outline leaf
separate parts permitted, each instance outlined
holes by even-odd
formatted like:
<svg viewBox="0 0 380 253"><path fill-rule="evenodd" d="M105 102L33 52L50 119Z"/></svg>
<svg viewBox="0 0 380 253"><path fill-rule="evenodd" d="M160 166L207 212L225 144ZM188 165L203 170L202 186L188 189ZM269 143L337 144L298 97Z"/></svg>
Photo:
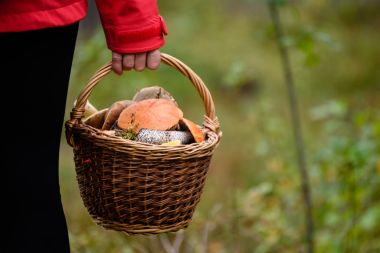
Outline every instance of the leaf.
<svg viewBox="0 0 380 253"><path fill-rule="evenodd" d="M376 205L371 208L365 211L360 219L358 223L361 228L365 231L370 231L375 229L376 228L376 224L379 224L380 220L380 205Z"/></svg>
<svg viewBox="0 0 380 253"><path fill-rule="evenodd" d="M119 117L117 121L117 126L122 129L132 129L136 133L138 133L140 129L166 130L170 129L179 123L179 119L183 117L183 112L176 106L174 102L164 99L147 99L135 103L126 108L121 112Z"/></svg>
<svg viewBox="0 0 380 253"><path fill-rule="evenodd" d="M115 136L119 136L123 138L124 139L130 140L134 140L136 137L136 133L130 129L124 130L120 129L116 129L115 132Z"/></svg>
<svg viewBox="0 0 380 253"><path fill-rule="evenodd" d="M185 118L181 118L179 123L180 123L181 128L184 128L185 130L189 130L193 136L194 140L198 143L204 141L204 135L202 130L200 126L199 126L193 122Z"/></svg>

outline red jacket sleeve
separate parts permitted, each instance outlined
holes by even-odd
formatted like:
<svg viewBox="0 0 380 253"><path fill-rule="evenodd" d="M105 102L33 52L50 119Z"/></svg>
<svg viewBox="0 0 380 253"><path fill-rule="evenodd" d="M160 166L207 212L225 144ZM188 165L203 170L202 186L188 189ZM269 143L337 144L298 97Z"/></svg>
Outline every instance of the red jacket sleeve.
<svg viewBox="0 0 380 253"><path fill-rule="evenodd" d="M168 33L163 19L159 14L156 0L96 0L96 2L107 43L109 49L119 53L133 53L149 51L160 48L164 45L164 36Z"/></svg>

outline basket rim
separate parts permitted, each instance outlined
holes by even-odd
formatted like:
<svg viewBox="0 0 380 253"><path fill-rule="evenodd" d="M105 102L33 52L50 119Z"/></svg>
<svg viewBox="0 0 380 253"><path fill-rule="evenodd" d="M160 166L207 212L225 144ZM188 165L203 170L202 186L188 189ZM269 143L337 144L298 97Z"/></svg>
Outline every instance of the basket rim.
<svg viewBox="0 0 380 253"><path fill-rule="evenodd" d="M200 143L182 144L174 146L168 146L156 144L147 143L124 139L120 137L111 135L99 129L93 127L82 122L82 123L75 125L72 130L76 137L74 139L74 147L75 145L75 139L79 137L88 141L92 142L94 145L121 152L130 151L130 149L136 150L153 152L180 153L182 152L184 157L187 154L195 154L199 156L199 152L206 151L213 151L216 147L220 141L220 137L217 133L210 131L206 131L206 140Z"/></svg>

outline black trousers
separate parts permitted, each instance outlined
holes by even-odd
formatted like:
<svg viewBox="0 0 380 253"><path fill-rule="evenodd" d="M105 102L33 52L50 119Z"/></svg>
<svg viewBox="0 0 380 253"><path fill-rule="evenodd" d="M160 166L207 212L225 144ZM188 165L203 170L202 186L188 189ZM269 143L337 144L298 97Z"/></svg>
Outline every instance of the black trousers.
<svg viewBox="0 0 380 253"><path fill-rule="evenodd" d="M0 57L1 65L0 69L1 105L3 117L2 126L2 132L0 140L2 146L2 183L5 188L2 208L7 212L3 218L6 224L5 234L8 247L6 252L16 253L21 252L34 252L65 253L70 252L67 227L61 202L58 173L60 141L69 79L78 28L78 23L69 26L14 33L0 33Z"/></svg>

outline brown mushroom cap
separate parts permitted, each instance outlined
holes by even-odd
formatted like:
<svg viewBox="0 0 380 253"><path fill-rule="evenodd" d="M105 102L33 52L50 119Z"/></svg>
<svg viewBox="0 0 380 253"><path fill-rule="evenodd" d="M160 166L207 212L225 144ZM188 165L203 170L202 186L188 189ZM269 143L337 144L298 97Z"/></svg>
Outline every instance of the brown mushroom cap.
<svg viewBox="0 0 380 253"><path fill-rule="evenodd" d="M173 101L176 104L175 100L170 93L163 88L159 86L149 86L151 87L146 87L139 90L134 96L132 100L136 102L137 102L148 99L165 99Z"/></svg>
<svg viewBox="0 0 380 253"><path fill-rule="evenodd" d="M132 129L136 134L142 128L157 130L167 130L172 128L179 123L179 119L183 117L183 112L177 107L175 103L169 100L163 99L147 99L135 103L131 105L126 108L121 112L117 121L117 126L122 129Z"/></svg>
<svg viewBox="0 0 380 253"><path fill-rule="evenodd" d="M108 110L108 108L106 108L104 109L99 111L93 114L84 120L84 123L89 125L95 128L100 129L102 128L104 121L105 116Z"/></svg>
<svg viewBox="0 0 380 253"><path fill-rule="evenodd" d="M119 116L122 111L127 107L134 103L134 102L129 100L125 100L123 101L118 101L112 104L109 109L105 116L105 119L102 128L102 130L109 130L114 123L115 123Z"/></svg>
<svg viewBox="0 0 380 253"><path fill-rule="evenodd" d="M204 138L204 134L200 126L189 120L185 118L181 118L179 122L180 125L182 129L188 130L190 131L194 139L197 143L204 141L205 137Z"/></svg>

